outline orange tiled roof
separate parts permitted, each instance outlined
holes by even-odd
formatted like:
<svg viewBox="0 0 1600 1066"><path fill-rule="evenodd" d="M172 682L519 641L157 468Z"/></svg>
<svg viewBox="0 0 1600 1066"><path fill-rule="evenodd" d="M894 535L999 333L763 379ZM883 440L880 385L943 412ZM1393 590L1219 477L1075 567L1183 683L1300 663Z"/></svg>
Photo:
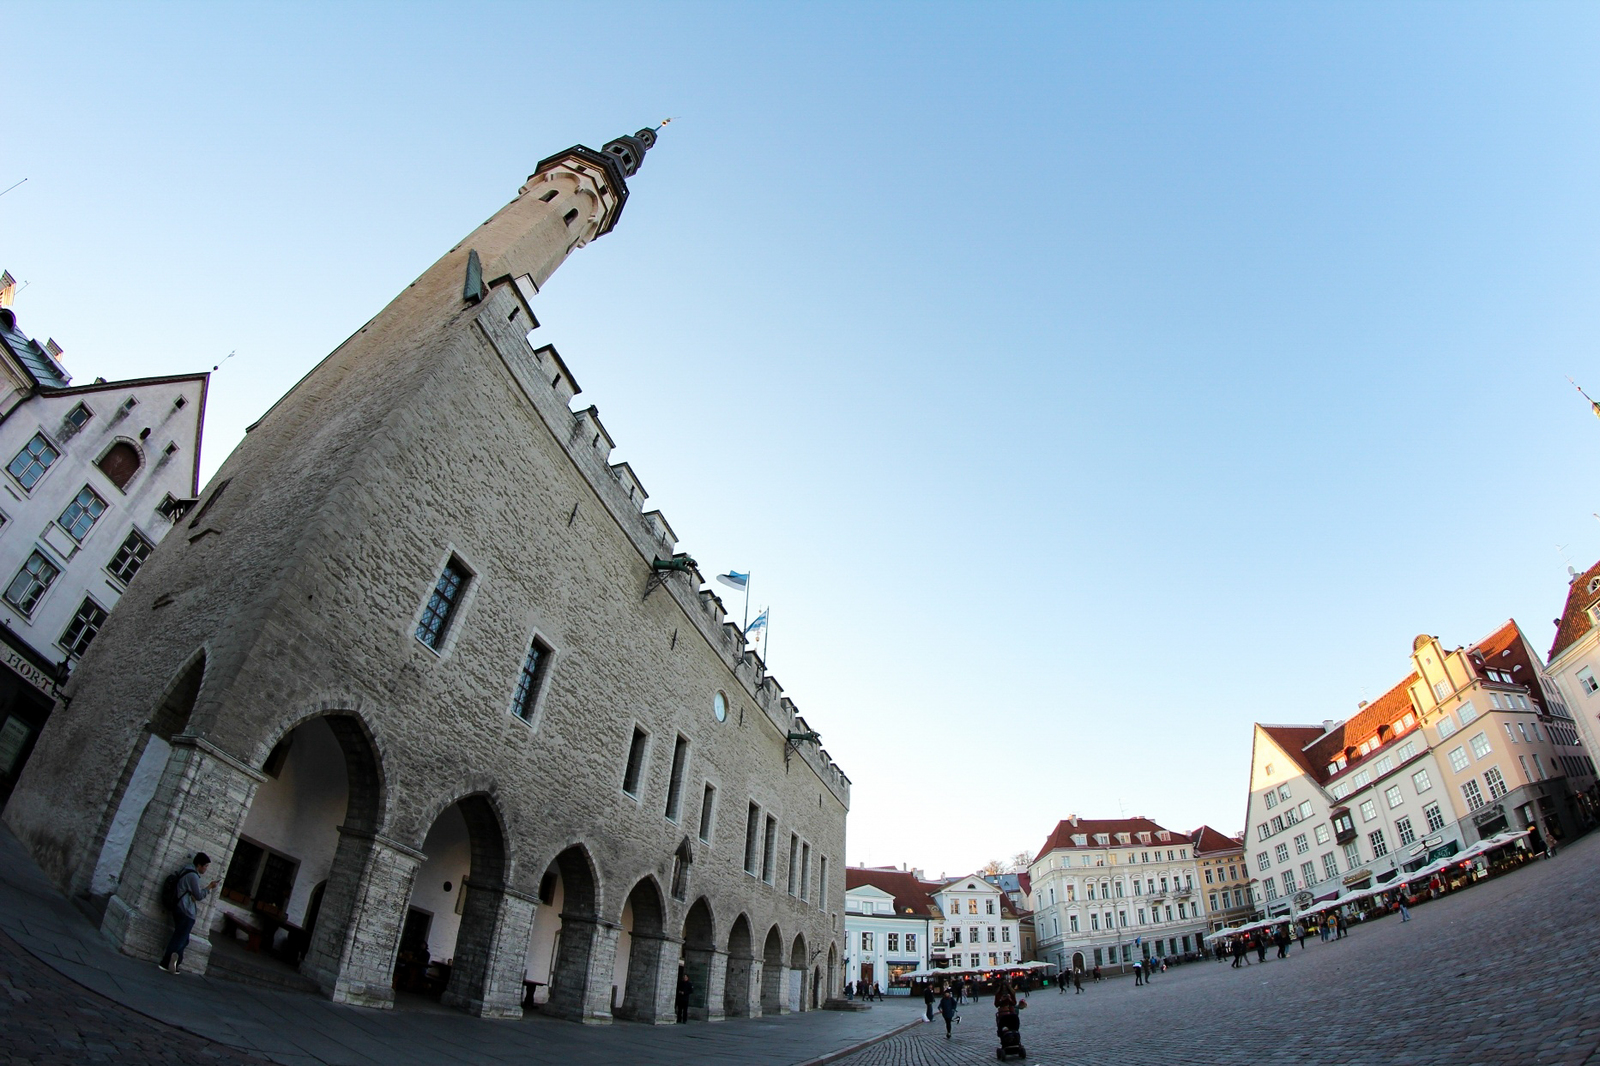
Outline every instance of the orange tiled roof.
<svg viewBox="0 0 1600 1066"><path fill-rule="evenodd" d="M1220 832L1207 825L1201 827L1190 834L1190 839L1194 854L1197 857L1207 853L1239 850L1243 848L1243 842Z"/></svg>
<svg viewBox="0 0 1600 1066"><path fill-rule="evenodd" d="M1171 832L1148 818L1136 817L1121 819L1079 819L1075 826L1070 819L1059 822L1035 857L1035 861L1053 849L1080 847L1071 840L1074 835L1086 835L1089 841L1081 847L1091 848L1131 846L1118 843L1115 836L1119 833L1128 833L1134 840L1133 846L1141 846L1136 839L1139 832ZM1108 845L1097 844L1094 839L1097 834L1110 835L1112 843ZM1182 840L1187 842L1186 834L1172 833L1172 841Z"/></svg>
<svg viewBox="0 0 1600 1066"><path fill-rule="evenodd" d="M1568 647L1589 632L1593 625L1587 610L1600 596L1600 589L1590 593L1588 586L1590 582L1600 577L1600 561L1572 580L1561 617L1556 619L1557 633L1546 660L1552 660Z"/></svg>
<svg viewBox="0 0 1600 1066"><path fill-rule="evenodd" d="M923 917L936 915L936 909L929 893L939 887L921 881L909 872L891 869L846 867L846 890L868 885L879 889L894 897L894 910L898 914L912 913Z"/></svg>

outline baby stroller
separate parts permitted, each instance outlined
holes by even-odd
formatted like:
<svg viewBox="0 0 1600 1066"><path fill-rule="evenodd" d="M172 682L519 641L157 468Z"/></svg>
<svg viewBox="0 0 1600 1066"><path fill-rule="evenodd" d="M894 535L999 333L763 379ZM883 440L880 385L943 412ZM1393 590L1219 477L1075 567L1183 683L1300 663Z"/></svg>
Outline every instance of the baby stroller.
<svg viewBox="0 0 1600 1066"><path fill-rule="evenodd" d="M996 1011L997 1034L999 1039L999 1045L996 1049L996 1058L1004 1061L1010 1054L1026 1060L1027 1054L1020 1035L1020 1016L1015 1006L1009 1004Z"/></svg>

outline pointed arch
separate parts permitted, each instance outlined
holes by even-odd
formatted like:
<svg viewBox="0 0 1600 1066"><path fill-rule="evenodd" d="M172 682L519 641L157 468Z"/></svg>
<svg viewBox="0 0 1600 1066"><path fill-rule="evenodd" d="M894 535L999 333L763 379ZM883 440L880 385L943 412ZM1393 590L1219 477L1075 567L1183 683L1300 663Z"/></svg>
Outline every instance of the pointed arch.
<svg viewBox="0 0 1600 1066"><path fill-rule="evenodd" d="M764 940L762 955L761 1007L763 1014L777 1015L785 1012L784 991L786 970L785 966L783 936L775 923L768 931Z"/></svg>
<svg viewBox="0 0 1600 1066"><path fill-rule="evenodd" d="M735 919L731 926L727 943L727 966L724 990L724 1013L730 1017L743 1017L752 1015L751 977L754 962L753 953L753 940L750 922L742 912Z"/></svg>

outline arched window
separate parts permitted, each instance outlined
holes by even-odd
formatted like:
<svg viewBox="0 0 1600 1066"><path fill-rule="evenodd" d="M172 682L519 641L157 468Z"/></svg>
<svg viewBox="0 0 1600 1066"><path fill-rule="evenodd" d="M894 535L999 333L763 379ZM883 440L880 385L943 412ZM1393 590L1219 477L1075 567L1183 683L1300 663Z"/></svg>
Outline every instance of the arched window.
<svg viewBox="0 0 1600 1066"><path fill-rule="evenodd" d="M127 484L137 472L141 464L139 453L131 444L119 441L112 446L98 461L97 465L119 490L125 488Z"/></svg>

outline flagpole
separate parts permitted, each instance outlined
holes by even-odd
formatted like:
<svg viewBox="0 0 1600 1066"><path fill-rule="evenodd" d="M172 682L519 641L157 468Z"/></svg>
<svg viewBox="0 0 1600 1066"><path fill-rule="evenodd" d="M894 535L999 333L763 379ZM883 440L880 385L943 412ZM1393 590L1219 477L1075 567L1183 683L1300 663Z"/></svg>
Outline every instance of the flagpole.
<svg viewBox="0 0 1600 1066"><path fill-rule="evenodd" d="M749 593L749 585L754 571L746 574L744 606L744 620L742 633L748 629L749 622L748 611L750 598Z"/></svg>

